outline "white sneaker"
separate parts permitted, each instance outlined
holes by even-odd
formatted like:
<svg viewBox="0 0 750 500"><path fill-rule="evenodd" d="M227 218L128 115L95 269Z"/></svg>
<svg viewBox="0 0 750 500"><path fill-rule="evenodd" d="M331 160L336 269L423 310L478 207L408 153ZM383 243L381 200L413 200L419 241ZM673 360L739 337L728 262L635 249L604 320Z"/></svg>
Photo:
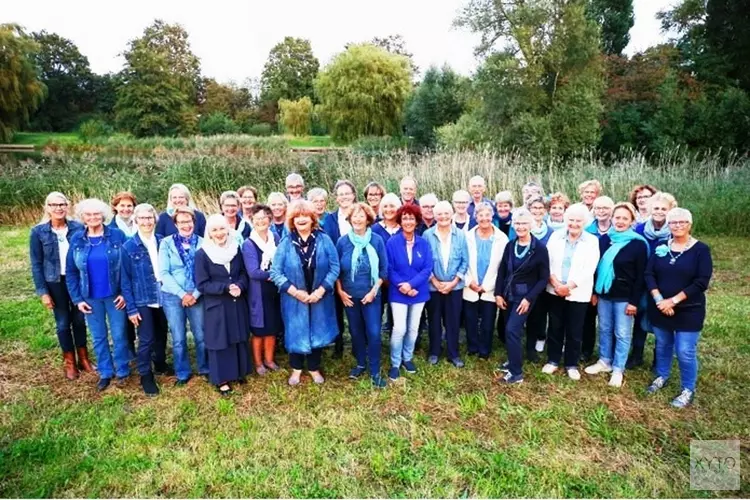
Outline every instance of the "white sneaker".
<svg viewBox="0 0 750 500"><path fill-rule="evenodd" d="M623 373L621 372L613 372L610 379L608 384L609 386L618 388L622 386L623 384Z"/></svg>
<svg viewBox="0 0 750 500"><path fill-rule="evenodd" d="M546 374L550 374L550 375L556 372L558 368L559 367L550 363L546 363L542 369L542 373Z"/></svg>
<svg viewBox="0 0 750 500"><path fill-rule="evenodd" d="M567 374L570 379L576 381L580 380L581 376L579 370L576 368L570 368L567 370Z"/></svg>
<svg viewBox="0 0 750 500"><path fill-rule="evenodd" d="M589 366L584 369L585 373L593 375L600 373L607 373L612 372L612 366L608 365L601 360L599 360L594 364Z"/></svg>
<svg viewBox="0 0 750 500"><path fill-rule="evenodd" d="M535 346L535 348L536 352L541 353L544 351L545 344L545 340L537 340Z"/></svg>

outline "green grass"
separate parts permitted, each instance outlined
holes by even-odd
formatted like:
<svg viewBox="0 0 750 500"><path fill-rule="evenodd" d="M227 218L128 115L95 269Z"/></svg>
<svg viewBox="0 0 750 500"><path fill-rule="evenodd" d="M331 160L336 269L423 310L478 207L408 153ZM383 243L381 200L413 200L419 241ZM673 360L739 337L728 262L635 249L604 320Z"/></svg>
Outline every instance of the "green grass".
<svg viewBox="0 0 750 500"><path fill-rule="evenodd" d="M112 388L102 395L95 392L95 376L64 382L51 317L32 294L27 259L28 229L0 229L0 397L0 496L5 497L498 497L699 497L748 495L749 375L750 259L747 238L709 238L715 257L716 273L709 300L708 320L700 346L701 370L695 407L680 412L668 405L677 389L674 381L663 393L648 399L643 390L651 378L646 370L628 371L624 388L611 391L604 377L585 377L577 384L560 375L542 376L539 365L526 365L526 384L509 388L493 383L493 366L506 355L497 347L490 363L471 360L459 371L444 363L432 368L425 364L425 352L417 352L418 375L406 377L382 391L371 390L367 382L347 380L351 357L335 362L325 353L326 384L316 388L308 378L300 388L288 388L284 371L261 379L255 377L226 401L202 380L193 380L187 388L174 388L171 379L159 377L163 392L157 399L144 398L135 380L122 389ZM702 492L689 489L689 442L696 439L738 438L743 440L743 489L739 492Z"/></svg>
<svg viewBox="0 0 750 500"><path fill-rule="evenodd" d="M60 133L46 132L42 133L22 132L16 132L13 138L13 144L28 145L33 145L38 148L40 148L51 143L57 144L61 146L66 146L79 145L84 143L76 132L64 133Z"/></svg>
<svg viewBox="0 0 750 500"><path fill-rule="evenodd" d="M331 138L330 136L308 136L304 137L286 136L285 137L289 146L302 148L309 147L313 147L317 148L321 147L335 147L337 146Z"/></svg>

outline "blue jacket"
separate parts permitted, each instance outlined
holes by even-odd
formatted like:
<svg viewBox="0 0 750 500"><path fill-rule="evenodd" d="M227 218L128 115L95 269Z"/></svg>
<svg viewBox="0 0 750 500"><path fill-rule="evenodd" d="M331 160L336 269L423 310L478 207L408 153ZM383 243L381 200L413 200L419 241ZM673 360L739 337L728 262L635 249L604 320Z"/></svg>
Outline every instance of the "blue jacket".
<svg viewBox="0 0 750 500"><path fill-rule="evenodd" d="M30 234L30 256L32 277L37 295L49 294L47 282L60 283L61 272L59 248L56 234L52 231L51 222L39 224L33 227ZM66 237L69 243L75 233L83 229L83 224L73 220L67 220L68 232Z"/></svg>
<svg viewBox="0 0 750 500"><path fill-rule="evenodd" d="M281 240L274 256L270 274L272 280L281 292L281 310L285 333L285 345L288 352L295 353L308 354L315 348L321 348L331 343L338 334L338 326L335 317L334 284L339 275L340 265L335 246L329 237L324 232L317 232L315 254L316 264L313 281L313 289L323 286L326 292L322 299L314 304L304 304L285 292L293 285L300 290L306 290L304 275L300 259L290 237L286 237Z"/></svg>
<svg viewBox="0 0 750 500"><path fill-rule="evenodd" d="M169 236L164 238L159 248L159 279L162 284L161 288L162 292L168 293L177 296L182 299L186 293L192 293L193 297L197 300L201 295L197 288L194 273L192 281L188 282L184 264L175 245L173 237ZM203 238L198 237L196 248L192 250L196 252L202 245Z"/></svg>
<svg viewBox="0 0 750 500"><path fill-rule="evenodd" d="M122 294L126 302L126 310L129 317L138 313L137 308L160 303L159 292L160 287L152 265L148 250L141 240L140 236L137 232L133 237L127 240L123 246L122 257L121 282ZM163 238L157 233L155 236L158 250Z"/></svg>
<svg viewBox="0 0 750 500"><path fill-rule="evenodd" d="M87 262L91 246L87 238L87 229L75 233L71 239L66 264L66 282L71 299L74 304L78 304L89 299L89 278L87 268ZM121 259L123 246L127 238L119 229L104 226L104 231L102 244L107 246L109 277L110 288L114 296L120 295L121 285L120 279L121 275Z"/></svg>
<svg viewBox="0 0 750 500"><path fill-rule="evenodd" d="M401 231L391 237L386 246L386 250L388 257L389 301L408 305L426 302L430 298L428 282L433 270L433 256L428 242L423 238L415 234L415 239L412 251L412 263L409 263L405 239ZM400 292L397 286L405 282L418 291L417 297L410 297Z"/></svg>
<svg viewBox="0 0 750 500"><path fill-rule="evenodd" d="M170 236L178 231L178 230L171 216L165 211L160 214L157 221L155 229L155 233L160 234L165 237ZM206 225L206 217L202 212L196 209L195 211L195 218L194 233L203 238Z"/></svg>
<svg viewBox="0 0 750 500"><path fill-rule="evenodd" d="M362 252L359 259L360 262L365 261L364 267L360 264L356 272L354 280L352 280L351 273L351 263L354 246L349 237L347 236L339 239L336 246L339 258L341 270L339 280L344 291L356 299L361 299L372 290L371 276L368 257L365 251ZM379 260L378 267L378 277L384 280L388 280L388 265L385 244L379 235L372 233L371 238L370 245L374 248Z"/></svg>
<svg viewBox="0 0 750 500"><path fill-rule="evenodd" d="M443 263L440 250L440 241L436 233L437 225L425 231L423 238L429 243L432 252L433 260L433 269L432 273L438 281L452 281L455 277L459 277L459 281L454 290L462 290L465 284L464 280L469 264L468 248L464 231L459 229L453 223L450 228L451 230L451 245L447 269L447 273L443 267ZM429 285L430 291L438 290L430 283Z"/></svg>
<svg viewBox="0 0 750 500"><path fill-rule="evenodd" d="M501 263L499 267L495 287L495 296L501 296L508 302L517 303L524 299L533 305L539 294L545 290L550 277L549 256L546 246L541 244L539 240L532 235L528 256L519 267L514 268L514 249L517 239L511 240L505 247Z"/></svg>
<svg viewBox="0 0 750 500"><path fill-rule="evenodd" d="M326 213L321 222L321 227L323 230L330 238L335 246L341 237L339 226L339 210L334 210L334 211Z"/></svg>
<svg viewBox="0 0 750 500"><path fill-rule="evenodd" d="M477 224L475 219L474 214L476 208L476 204L473 197L468 204L467 211L470 216L471 227L473 228ZM497 212L495 203L487 197L483 197L480 203L487 203L492 207L493 221L497 216Z"/></svg>
<svg viewBox="0 0 750 500"><path fill-rule="evenodd" d="M371 226L372 232L380 236L386 246L392 235L378 222L374 222ZM401 230L400 227L397 232L394 234L400 234Z"/></svg>
<svg viewBox="0 0 750 500"><path fill-rule="evenodd" d="M266 281L270 278L270 271L261 270L255 245L250 239L246 239L241 247L241 251L245 267L249 280L247 299L248 300L250 316L250 327L261 328L265 325L265 321L263 309L264 300L262 283ZM278 248L280 241L279 235L269 230L269 237L274 238L275 244Z"/></svg>

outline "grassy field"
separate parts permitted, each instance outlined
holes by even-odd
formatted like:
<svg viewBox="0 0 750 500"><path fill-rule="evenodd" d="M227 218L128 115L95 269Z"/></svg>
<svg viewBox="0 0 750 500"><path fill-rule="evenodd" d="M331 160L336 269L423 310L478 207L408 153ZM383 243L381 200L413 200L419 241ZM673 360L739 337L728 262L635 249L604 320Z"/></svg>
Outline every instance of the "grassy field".
<svg viewBox="0 0 750 500"><path fill-rule="evenodd" d="M539 365L525 365L526 381L522 386L503 387L493 382L493 369L505 354L498 346L489 362L470 361L459 371L444 363L432 368L426 365L424 352L417 352L419 375L406 377L382 391L373 391L366 381L354 382L345 378L353 360L333 361L325 354L326 384L315 388L308 378L300 388L288 388L285 372L251 380L228 399L221 399L203 379L194 379L187 388L173 388L173 379L161 378L162 395L154 399L145 399L135 379L123 389L111 388L102 395L95 392L95 376L64 382L52 318L33 296L27 261L28 229L0 229L0 397L0 496L5 497L465 497L667 497L750 496L748 459L750 363L750 258L747 238L710 238L717 268L709 299L709 319L700 344L701 369L695 406L680 412L667 404L677 391L676 375L667 390L651 399L643 393L651 375L645 370L628 372L622 390L608 389L605 377L586 377L577 384L560 375L542 376ZM706 492L689 490L689 451L690 439L743 439L743 489L739 492Z"/></svg>
<svg viewBox="0 0 750 500"><path fill-rule="evenodd" d="M33 145L37 148L41 148L50 143L54 143L66 146L81 144L83 144L78 134L74 132L66 133L53 133L42 132L38 133L32 132L16 132L13 137L13 144L29 145Z"/></svg>

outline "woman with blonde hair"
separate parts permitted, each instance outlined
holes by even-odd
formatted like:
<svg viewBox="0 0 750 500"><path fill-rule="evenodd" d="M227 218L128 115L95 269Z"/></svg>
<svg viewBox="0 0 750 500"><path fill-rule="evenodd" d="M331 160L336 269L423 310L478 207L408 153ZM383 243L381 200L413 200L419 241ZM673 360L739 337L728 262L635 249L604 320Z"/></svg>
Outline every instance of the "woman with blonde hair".
<svg viewBox="0 0 750 500"><path fill-rule="evenodd" d="M190 206L194 211L195 219L195 227L194 231L198 236L203 237L206 225L206 218L204 214L196 208L193 199L189 190L184 184L176 183L171 185L168 192L167 206L166 210L160 214L156 225L155 232L165 237L170 236L178 232L172 217L176 207Z"/></svg>
<svg viewBox="0 0 750 500"><path fill-rule="evenodd" d="M583 181L578 187L578 191L582 203L590 210L592 210L596 199L601 196L602 190L602 186L600 182L595 179Z"/></svg>
<svg viewBox="0 0 750 500"><path fill-rule="evenodd" d="M287 221L287 209L289 202L284 194L277 192L271 192L268 196L267 203L272 212L271 230L280 238L282 238L288 234Z"/></svg>
<svg viewBox="0 0 750 500"><path fill-rule="evenodd" d="M64 375L69 381L78 378L79 370L92 373L95 369L89 360L87 347L86 326L83 314L72 300L66 282L66 262L72 236L77 232L83 230L83 225L77 221L68 218L68 214L70 202L66 196L59 192L52 192L46 197L42 221L31 229L30 238L30 256L32 277L36 293L45 307L53 313L55 319L58 342L63 354ZM79 359L76 364L76 353Z"/></svg>

